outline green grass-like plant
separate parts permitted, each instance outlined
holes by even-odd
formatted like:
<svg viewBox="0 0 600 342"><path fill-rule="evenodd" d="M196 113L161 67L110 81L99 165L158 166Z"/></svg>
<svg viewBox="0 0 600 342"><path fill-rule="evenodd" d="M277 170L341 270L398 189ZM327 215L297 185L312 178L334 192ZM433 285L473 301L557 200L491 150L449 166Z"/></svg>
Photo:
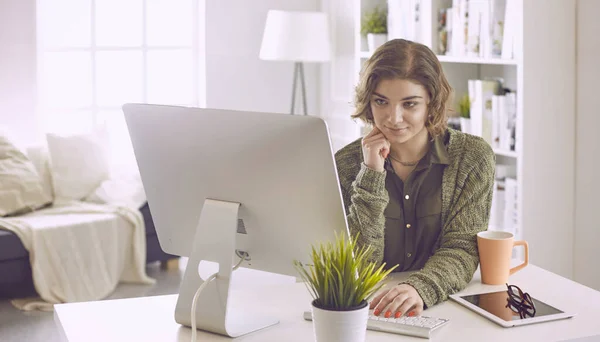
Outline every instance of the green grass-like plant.
<svg viewBox="0 0 600 342"><path fill-rule="evenodd" d="M365 12L365 13L362 19L361 32L364 37L369 33L378 34L387 34L387 8L376 6L373 10Z"/></svg>
<svg viewBox="0 0 600 342"><path fill-rule="evenodd" d="M470 100L469 96L466 92L461 98L459 101L459 112L461 117L466 118L470 118Z"/></svg>
<svg viewBox="0 0 600 342"><path fill-rule="evenodd" d="M385 263L378 267L375 263L369 261L373 253L371 246L357 248L356 237L354 239L336 234L335 242L322 243L312 247L310 257L313 264L305 266L300 262L294 259L294 265L300 274L315 301L315 305L320 308L330 310L345 311L358 308L365 300L383 286L382 282L397 265L384 271Z"/></svg>

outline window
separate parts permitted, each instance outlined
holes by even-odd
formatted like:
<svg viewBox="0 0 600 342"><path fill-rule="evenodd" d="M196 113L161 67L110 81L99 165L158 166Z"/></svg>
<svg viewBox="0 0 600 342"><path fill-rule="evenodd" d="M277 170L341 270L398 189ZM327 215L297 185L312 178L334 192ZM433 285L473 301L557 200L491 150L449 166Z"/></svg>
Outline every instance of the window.
<svg viewBox="0 0 600 342"><path fill-rule="evenodd" d="M202 84L203 79L201 34L202 0L38 0L37 15L38 57L38 116L45 131L66 134L86 132L100 126L107 126L110 137L110 147L117 160L134 162L131 157L131 145L121 109L122 104L129 102L199 106L204 103Z"/></svg>

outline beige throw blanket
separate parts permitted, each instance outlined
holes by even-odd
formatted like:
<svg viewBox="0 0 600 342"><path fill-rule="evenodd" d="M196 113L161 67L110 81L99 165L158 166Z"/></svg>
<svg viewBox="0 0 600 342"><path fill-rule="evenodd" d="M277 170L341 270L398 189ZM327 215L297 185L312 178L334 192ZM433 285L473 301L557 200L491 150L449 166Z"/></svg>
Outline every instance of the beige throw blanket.
<svg viewBox="0 0 600 342"><path fill-rule="evenodd" d="M145 269L146 252L145 229L142 215L139 211L122 206L76 202L56 203L51 207L18 217L0 218L0 227L13 232L18 236L30 254L34 285L41 298L27 298L13 300L13 305L23 310L52 310L53 304L97 300L105 298L113 292L119 282L153 284L155 280L147 276Z"/></svg>

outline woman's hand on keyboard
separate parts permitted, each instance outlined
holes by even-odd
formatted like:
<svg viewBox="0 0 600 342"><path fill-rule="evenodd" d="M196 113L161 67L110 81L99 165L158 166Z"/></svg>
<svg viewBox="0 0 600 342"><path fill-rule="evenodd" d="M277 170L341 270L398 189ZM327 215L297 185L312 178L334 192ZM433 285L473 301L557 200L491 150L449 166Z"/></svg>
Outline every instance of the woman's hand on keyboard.
<svg viewBox="0 0 600 342"><path fill-rule="evenodd" d="M392 317L398 318L403 315L410 316L420 315L423 311L424 303L422 299L415 288L407 284L399 284L390 289L379 294L371 301L370 309L374 309L374 315L378 316L382 315L387 318Z"/></svg>

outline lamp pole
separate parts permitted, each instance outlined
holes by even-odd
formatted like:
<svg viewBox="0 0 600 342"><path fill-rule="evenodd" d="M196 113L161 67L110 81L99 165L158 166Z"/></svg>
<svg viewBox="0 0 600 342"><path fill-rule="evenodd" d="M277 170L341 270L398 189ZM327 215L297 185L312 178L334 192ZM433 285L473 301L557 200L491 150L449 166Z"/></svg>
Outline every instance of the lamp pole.
<svg viewBox="0 0 600 342"><path fill-rule="evenodd" d="M292 92L292 98L291 109L290 114L294 114L296 96L297 80L299 76L301 85L301 91L303 106L303 114L307 116L307 107L306 98L305 81L303 63L301 62L295 62L294 71L293 83Z"/></svg>

